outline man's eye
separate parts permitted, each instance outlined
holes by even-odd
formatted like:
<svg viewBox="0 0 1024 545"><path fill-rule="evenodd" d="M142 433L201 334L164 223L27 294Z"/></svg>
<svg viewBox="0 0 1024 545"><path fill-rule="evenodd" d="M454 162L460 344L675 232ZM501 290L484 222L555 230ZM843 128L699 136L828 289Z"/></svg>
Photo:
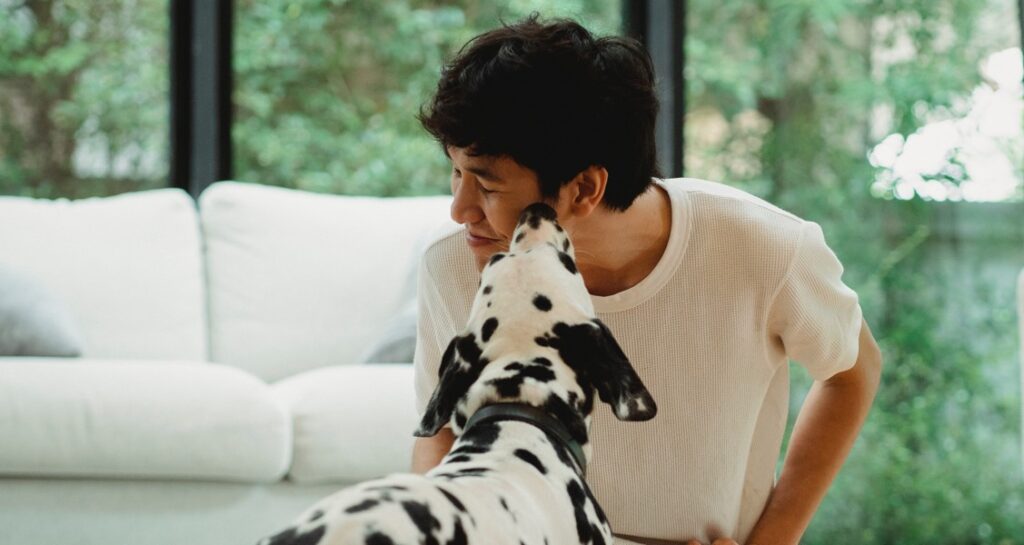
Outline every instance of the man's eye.
<svg viewBox="0 0 1024 545"><path fill-rule="evenodd" d="M490 190L483 186L478 184L479 189L482 193L487 194L494 193L495 191L494 190Z"/></svg>

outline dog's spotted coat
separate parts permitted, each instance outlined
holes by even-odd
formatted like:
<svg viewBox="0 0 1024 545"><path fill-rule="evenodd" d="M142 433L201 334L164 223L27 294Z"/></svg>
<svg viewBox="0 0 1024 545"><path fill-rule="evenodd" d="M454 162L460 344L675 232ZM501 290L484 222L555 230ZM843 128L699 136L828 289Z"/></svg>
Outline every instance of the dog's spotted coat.
<svg viewBox="0 0 1024 545"><path fill-rule="evenodd" d="M587 433L596 393L621 420L647 420L655 416L656 405L608 329L595 318L591 300L575 265L573 246L549 206L537 202L522 212L509 252L495 254L481 273L481 282L465 331L449 343L439 368L439 384L428 403L416 436L433 436L449 421L457 438L443 462L425 475L398 474L346 488L311 507L292 527L262 541L260 545L563 545L572 543L610 545L613 537L607 521L564 445L533 424L515 420L484 421L465 430L468 419L480 408L497 403L523 403L537 407L556 418L590 458Z"/></svg>

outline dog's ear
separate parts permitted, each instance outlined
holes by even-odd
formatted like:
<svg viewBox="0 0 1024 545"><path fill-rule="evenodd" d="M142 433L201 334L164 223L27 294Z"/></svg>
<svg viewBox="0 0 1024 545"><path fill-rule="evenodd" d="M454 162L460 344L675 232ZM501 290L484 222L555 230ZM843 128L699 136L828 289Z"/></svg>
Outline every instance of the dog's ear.
<svg viewBox="0 0 1024 545"><path fill-rule="evenodd" d="M449 422L457 402L463 396L479 374L480 370L478 365L474 365L476 358L465 359L461 354L478 355L479 351L473 333L463 336L458 336L452 339L445 351L439 369L439 381L427 405L420 424L414 435L418 437L430 437L436 435L445 423Z"/></svg>
<svg viewBox="0 0 1024 545"><path fill-rule="evenodd" d="M653 418L657 412L656 403L610 331L604 323L595 318L588 323L572 326L558 324L554 331L558 338L558 347L563 360L571 366L583 380L587 381L596 389L601 400L611 406L617 418L624 421L644 421Z"/></svg>

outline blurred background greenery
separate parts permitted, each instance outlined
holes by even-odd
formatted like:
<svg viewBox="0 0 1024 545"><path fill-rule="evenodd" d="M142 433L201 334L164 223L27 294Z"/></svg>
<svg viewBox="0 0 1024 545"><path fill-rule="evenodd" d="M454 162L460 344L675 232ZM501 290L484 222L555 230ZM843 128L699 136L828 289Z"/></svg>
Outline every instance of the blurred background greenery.
<svg viewBox="0 0 1024 545"><path fill-rule="evenodd" d="M688 0L687 5L685 175L718 180L750 191L821 225L846 268L845 281L858 292L887 360L878 400L859 441L803 541L810 544L1024 544L1024 482L1021 448L1021 386L1014 279L1024 265L1024 149L1021 42L1014 0ZM415 1L235 0L233 178L320 192L387 196L447 193L447 161L413 117L433 89L442 62L478 32L531 13L575 18L599 34L622 33L621 0ZM164 0L0 0L0 194L75 198L168 186L168 6ZM811 381L801 368L794 364L791 421Z"/></svg>

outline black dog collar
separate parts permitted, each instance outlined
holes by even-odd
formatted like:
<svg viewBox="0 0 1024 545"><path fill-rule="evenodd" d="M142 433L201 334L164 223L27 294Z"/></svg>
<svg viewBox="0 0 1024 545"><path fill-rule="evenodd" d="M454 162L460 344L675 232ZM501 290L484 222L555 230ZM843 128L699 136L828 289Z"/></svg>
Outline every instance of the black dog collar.
<svg viewBox="0 0 1024 545"><path fill-rule="evenodd" d="M570 452L575 463L580 476L585 476L586 470L586 460L581 445L571 437L563 424L547 413L533 406L520 403L500 403L486 406L475 412L464 427L463 434L474 426L485 422L505 420L516 420L532 424L556 439L564 447Z"/></svg>

